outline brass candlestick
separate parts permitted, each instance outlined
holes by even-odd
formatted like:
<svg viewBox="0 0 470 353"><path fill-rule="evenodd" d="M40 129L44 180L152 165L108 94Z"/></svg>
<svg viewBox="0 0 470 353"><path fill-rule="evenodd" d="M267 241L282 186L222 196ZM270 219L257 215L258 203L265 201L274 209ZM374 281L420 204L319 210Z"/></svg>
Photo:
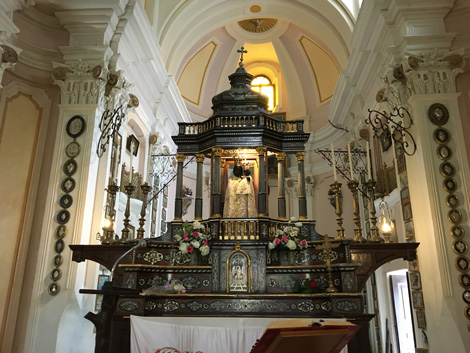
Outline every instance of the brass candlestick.
<svg viewBox="0 0 470 353"><path fill-rule="evenodd" d="M338 235L337 240L340 240L345 239L345 231L342 225L343 224L343 220L341 216L342 214L342 207L340 199L342 197L341 194L341 188L342 184L336 181L334 183L330 185L331 190L334 192L335 196L335 209L336 219L338 226L338 230L337 228Z"/></svg>
<svg viewBox="0 0 470 353"><path fill-rule="evenodd" d="M369 241L372 242L380 242L380 243L384 242L384 239L380 237L379 232L377 226L377 221L375 205L374 200L376 181L370 180L365 183L365 184L368 190L368 191L370 198L369 203L370 201L370 205L369 209L370 213L371 229L371 233L372 235Z"/></svg>
<svg viewBox="0 0 470 353"><path fill-rule="evenodd" d="M331 244L331 243L327 234L325 234L324 239L324 241L322 245L315 247L318 249L323 249L324 251L324 255L327 272L328 282L328 286L325 291L327 293L333 293L337 292L337 290L334 286L332 275L331 256L331 249L336 248L340 245L336 244Z"/></svg>
<svg viewBox="0 0 470 353"><path fill-rule="evenodd" d="M139 220L139 228L137 231L137 239L143 239L144 237L144 233L145 231L143 227L145 223L146 210L147 202L147 196L150 191L153 188L146 183L140 186L144 197L143 196L143 201L140 216L141 214L141 218Z"/></svg>
<svg viewBox="0 0 470 353"><path fill-rule="evenodd" d="M357 192L358 186L358 182L354 180L352 180L348 182L348 187L351 191L353 198L353 209L355 228L354 230L355 236L353 240L355 242L367 242L367 241L362 235L362 230L360 226L361 221L359 212L358 201L358 196Z"/></svg>
<svg viewBox="0 0 470 353"><path fill-rule="evenodd" d="M130 222L130 202L131 196L134 191L136 187L130 183L124 187L126 191L127 197L126 209L124 214L125 216L123 223L124 223L124 227L122 231L122 235L120 241L119 239L119 243L125 243L129 240L129 236L130 230L128 227Z"/></svg>
<svg viewBox="0 0 470 353"><path fill-rule="evenodd" d="M119 190L119 186L115 185L114 181L108 185L107 192L107 202L106 209L107 209L106 216L110 217L108 219L111 223L103 227L103 236L100 243L107 245L115 243L114 234L114 229L115 213L116 215L115 208L115 204L116 194Z"/></svg>

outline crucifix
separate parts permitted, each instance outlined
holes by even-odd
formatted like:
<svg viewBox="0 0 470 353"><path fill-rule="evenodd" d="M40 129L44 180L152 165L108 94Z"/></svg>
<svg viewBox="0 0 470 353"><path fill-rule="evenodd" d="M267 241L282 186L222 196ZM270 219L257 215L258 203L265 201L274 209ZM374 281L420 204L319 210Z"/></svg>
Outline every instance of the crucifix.
<svg viewBox="0 0 470 353"><path fill-rule="evenodd" d="M337 292L337 290L334 286L332 277L331 254L331 249L339 247L339 244L332 244L327 234L325 234L324 237L324 241L322 245L316 246L316 249L320 249L323 250L324 259L326 264L328 280L328 288L326 289L326 293L332 293Z"/></svg>
<svg viewBox="0 0 470 353"><path fill-rule="evenodd" d="M239 66L239 67L243 67L244 63L243 65L243 53L247 53L247 50L244 50L244 48L242 45L241 49L239 49L238 48L237 53L241 53L240 57Z"/></svg>

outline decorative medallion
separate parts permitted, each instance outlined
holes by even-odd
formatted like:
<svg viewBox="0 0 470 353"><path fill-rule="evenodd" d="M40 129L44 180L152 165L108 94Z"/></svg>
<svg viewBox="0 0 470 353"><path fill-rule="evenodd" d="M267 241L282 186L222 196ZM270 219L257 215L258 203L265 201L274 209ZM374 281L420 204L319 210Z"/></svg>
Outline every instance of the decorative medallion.
<svg viewBox="0 0 470 353"><path fill-rule="evenodd" d="M51 283L48 287L48 293L53 296L59 293L60 289L60 287L58 283Z"/></svg>
<svg viewBox="0 0 470 353"><path fill-rule="evenodd" d="M453 153L451 148L447 145L442 145L437 148L437 153L438 157L442 160L447 160L451 158Z"/></svg>
<svg viewBox="0 0 470 353"><path fill-rule="evenodd" d="M451 193L455 192L457 188L457 183L455 179L448 177L444 179L443 184L444 189L448 192Z"/></svg>
<svg viewBox="0 0 470 353"><path fill-rule="evenodd" d="M138 301L130 300L126 300L119 303L119 308L122 310L127 311L129 312L134 311L140 308L140 304Z"/></svg>
<svg viewBox="0 0 470 353"><path fill-rule="evenodd" d="M152 249L148 252L146 252L143 256L143 260L153 265L163 260L163 254Z"/></svg>
<svg viewBox="0 0 470 353"><path fill-rule="evenodd" d="M65 151L66 155L70 158L75 158L80 154L81 148L79 144L77 142L73 141L67 145L65 149Z"/></svg>
<svg viewBox="0 0 470 353"><path fill-rule="evenodd" d="M254 19L250 19L239 21L238 24L239 26L246 31L254 33L262 33L267 31L273 27L275 26L278 21L277 19L267 18L252 18Z"/></svg>
<svg viewBox="0 0 470 353"><path fill-rule="evenodd" d="M61 225L57 227L56 231L56 235L57 239L63 239L67 233L67 229L65 225Z"/></svg>
<svg viewBox="0 0 470 353"><path fill-rule="evenodd" d="M469 260L466 257L462 256L458 256L455 261L455 265L458 270L462 272L466 272L469 270L470 264Z"/></svg>
<svg viewBox="0 0 470 353"><path fill-rule="evenodd" d="M64 175L71 176L76 172L77 168L77 163L74 159L70 158L64 163L63 168Z"/></svg>
<svg viewBox="0 0 470 353"><path fill-rule="evenodd" d="M442 127L440 127L434 131L433 136L436 143L441 144L447 144L450 140L451 135L449 131L449 130L446 129Z"/></svg>
<svg viewBox="0 0 470 353"><path fill-rule="evenodd" d="M63 240L57 240L55 244L55 247L54 248L56 253L60 254L64 249L65 248L65 244Z"/></svg>
<svg viewBox="0 0 470 353"><path fill-rule="evenodd" d="M445 105L439 103L435 103L430 106L428 110L428 117L430 121L434 124L438 126L442 126L446 124L447 123L449 118L449 114L448 110Z"/></svg>
<svg viewBox="0 0 470 353"><path fill-rule="evenodd" d="M57 254L54 258L53 263L55 267L59 267L62 264L63 260L62 256L59 254Z"/></svg>
<svg viewBox="0 0 470 353"><path fill-rule="evenodd" d="M464 301L468 304L470 304L470 292L469 290L465 290L462 295Z"/></svg>
<svg viewBox="0 0 470 353"><path fill-rule="evenodd" d="M463 274L459 276L459 282L462 287L466 288L470 288L470 276L467 274Z"/></svg>
<svg viewBox="0 0 470 353"><path fill-rule="evenodd" d="M459 210L455 209L453 209L448 212L448 219L451 223L456 224L460 224L462 221L462 214Z"/></svg>
<svg viewBox="0 0 470 353"><path fill-rule="evenodd" d="M67 177L62 181L61 186L62 191L69 193L73 191L75 187L76 184L74 179L71 177Z"/></svg>
<svg viewBox="0 0 470 353"><path fill-rule="evenodd" d="M458 197L454 194L449 194L446 198L446 202L447 206L451 208L455 208L459 206L459 201Z"/></svg>
<svg viewBox="0 0 470 353"><path fill-rule="evenodd" d="M54 281L56 281L60 279L62 274L61 270L57 268L56 268L51 271L50 278Z"/></svg>
<svg viewBox="0 0 470 353"><path fill-rule="evenodd" d="M466 306L465 311L465 315L468 320L470 320L470 306Z"/></svg>
<svg viewBox="0 0 470 353"><path fill-rule="evenodd" d="M457 240L453 242L452 248L456 254L461 255L465 254L467 252L468 248L467 244L462 240Z"/></svg>
<svg viewBox="0 0 470 353"><path fill-rule="evenodd" d="M453 226L451 229L451 236L456 239L460 239L464 237L465 233L465 230L460 226Z"/></svg>
<svg viewBox="0 0 470 353"><path fill-rule="evenodd" d="M72 205L73 201L72 197L69 195L68 194L61 196L61 197L59 201L60 206L65 209L69 208Z"/></svg>
<svg viewBox="0 0 470 353"><path fill-rule="evenodd" d="M86 125L84 118L78 115L71 117L67 123L66 127L66 131L69 136L73 138L77 138L78 137L84 132Z"/></svg>
<svg viewBox="0 0 470 353"><path fill-rule="evenodd" d="M65 210L62 210L57 213L56 220L58 223L62 225L67 223L70 219L70 215L69 211Z"/></svg>
<svg viewBox="0 0 470 353"><path fill-rule="evenodd" d="M445 177L451 177L455 175L455 167L451 162L447 161L441 164L439 168L441 175Z"/></svg>

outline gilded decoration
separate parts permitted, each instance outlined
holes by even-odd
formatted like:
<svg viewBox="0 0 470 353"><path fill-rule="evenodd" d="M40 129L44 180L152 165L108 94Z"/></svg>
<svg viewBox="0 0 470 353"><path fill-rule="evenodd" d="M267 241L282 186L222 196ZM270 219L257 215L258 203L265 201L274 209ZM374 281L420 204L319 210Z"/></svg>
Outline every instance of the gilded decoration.
<svg viewBox="0 0 470 353"><path fill-rule="evenodd" d="M183 163L185 161L186 157L186 155L179 153L178 152L175 156L176 159L178 163Z"/></svg>
<svg viewBox="0 0 470 353"><path fill-rule="evenodd" d="M239 21L238 24L239 26L246 31L253 33L262 33L267 31L274 27L277 23L278 21L277 19L269 18L252 18L254 19L250 19Z"/></svg>
<svg viewBox="0 0 470 353"><path fill-rule="evenodd" d="M306 153L307 152L296 152L296 157L298 161L304 161Z"/></svg>

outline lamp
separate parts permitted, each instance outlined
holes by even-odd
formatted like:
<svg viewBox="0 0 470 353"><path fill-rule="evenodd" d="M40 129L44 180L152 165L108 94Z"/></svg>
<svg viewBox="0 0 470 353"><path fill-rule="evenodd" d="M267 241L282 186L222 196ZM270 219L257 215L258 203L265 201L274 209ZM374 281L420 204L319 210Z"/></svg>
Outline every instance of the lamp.
<svg viewBox="0 0 470 353"><path fill-rule="evenodd" d="M385 243L391 243L390 238L394 228L394 225L391 219L390 212L390 210L387 202L382 199L380 203L379 208L382 212L382 214L380 222L380 229L385 239Z"/></svg>

